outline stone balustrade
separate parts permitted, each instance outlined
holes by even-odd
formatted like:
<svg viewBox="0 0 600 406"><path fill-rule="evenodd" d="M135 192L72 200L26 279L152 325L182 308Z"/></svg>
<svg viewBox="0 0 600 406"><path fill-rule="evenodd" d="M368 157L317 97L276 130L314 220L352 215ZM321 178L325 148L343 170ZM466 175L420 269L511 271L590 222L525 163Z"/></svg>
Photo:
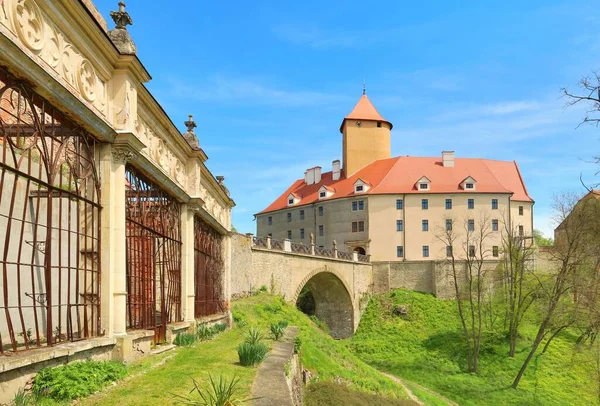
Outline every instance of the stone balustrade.
<svg viewBox="0 0 600 406"><path fill-rule="evenodd" d="M335 245L333 249L328 249L315 246L315 244L306 245L301 243L295 243L288 239L280 240L276 240L269 237L257 237L247 234L251 239L253 249L260 249L286 252L294 254L307 255L319 257L330 258L346 261L370 263L370 256L359 254L356 252L349 252L339 251Z"/></svg>

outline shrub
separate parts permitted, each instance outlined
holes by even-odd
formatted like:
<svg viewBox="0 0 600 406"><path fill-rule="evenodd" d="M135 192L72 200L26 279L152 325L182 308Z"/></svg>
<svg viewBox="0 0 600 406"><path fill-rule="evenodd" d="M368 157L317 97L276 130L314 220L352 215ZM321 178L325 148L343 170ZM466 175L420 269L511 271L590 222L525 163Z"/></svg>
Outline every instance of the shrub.
<svg viewBox="0 0 600 406"><path fill-rule="evenodd" d="M253 366L258 364L263 361L268 351L268 349L266 345L262 343L253 344L243 343L237 347L240 364L244 366Z"/></svg>
<svg viewBox="0 0 600 406"><path fill-rule="evenodd" d="M286 328L288 327L289 323L287 320L280 320L278 323L278 325L285 329Z"/></svg>
<svg viewBox="0 0 600 406"><path fill-rule="evenodd" d="M195 334L185 333L178 333L174 341L174 344L178 346L190 346L194 344L197 340L197 336Z"/></svg>
<svg viewBox="0 0 600 406"><path fill-rule="evenodd" d="M268 291L268 289L266 285L262 285L259 289L258 291L262 293L264 293Z"/></svg>
<svg viewBox="0 0 600 406"><path fill-rule="evenodd" d="M39 403L34 394L32 393L28 393L24 388L20 388L13 398L11 405L18 406L33 406Z"/></svg>
<svg viewBox="0 0 600 406"><path fill-rule="evenodd" d="M123 364L116 362L101 362L90 361L86 362L80 362L52 368L44 368L35 376L33 387L34 392L47 394L51 398L58 401L68 401L87 396L103 388L112 382L117 381L125 377L127 370Z"/></svg>
<svg viewBox="0 0 600 406"><path fill-rule="evenodd" d="M215 324L213 327L216 332L216 333L220 333L226 330L227 329L227 325L223 323L218 323L220 324Z"/></svg>
<svg viewBox="0 0 600 406"><path fill-rule="evenodd" d="M278 324L271 324L270 326L270 330L274 337L275 341L279 341L283 335L284 333L284 328L283 328Z"/></svg>
<svg viewBox="0 0 600 406"><path fill-rule="evenodd" d="M255 327L251 327L253 328L250 328L246 336L245 343L254 345L260 343L263 337L259 329Z"/></svg>
<svg viewBox="0 0 600 406"><path fill-rule="evenodd" d="M302 342L299 336L297 336L294 340L294 352L295 354L299 354L301 348Z"/></svg>
<svg viewBox="0 0 600 406"><path fill-rule="evenodd" d="M196 334L198 340L201 341L211 340L216 334L216 332L214 328L213 327L209 327L206 323L202 323L197 325L197 329Z"/></svg>
<svg viewBox="0 0 600 406"><path fill-rule="evenodd" d="M330 331L326 323L323 321L317 318L315 315L311 315L310 317L309 315L310 320L314 322L321 330L329 334L331 332Z"/></svg>
<svg viewBox="0 0 600 406"><path fill-rule="evenodd" d="M283 311L283 306L280 304L282 303L274 302L273 303L264 305L264 310L271 313L278 313L282 311Z"/></svg>
<svg viewBox="0 0 600 406"><path fill-rule="evenodd" d="M205 388L200 387L197 381L192 379L194 386L189 394L196 393L198 397L195 399L189 396L174 395L179 400L175 403L180 403L188 405L209 406L233 406L241 404L246 401L235 397L238 391L239 378L234 376L230 380L221 376L215 381L209 373L209 385Z"/></svg>
<svg viewBox="0 0 600 406"><path fill-rule="evenodd" d="M236 324L237 327L244 327L247 325L247 321L245 315L239 312L240 311L233 310L232 312L232 316L233 320Z"/></svg>

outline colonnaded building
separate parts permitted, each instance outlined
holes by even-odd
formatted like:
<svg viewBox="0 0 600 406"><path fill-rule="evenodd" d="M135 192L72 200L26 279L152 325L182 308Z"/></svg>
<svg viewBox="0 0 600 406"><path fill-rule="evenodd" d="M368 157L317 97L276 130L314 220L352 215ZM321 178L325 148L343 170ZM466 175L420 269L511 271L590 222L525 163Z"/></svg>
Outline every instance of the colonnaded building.
<svg viewBox="0 0 600 406"><path fill-rule="evenodd" d="M132 359L151 352L151 345L169 341L175 333L193 327L198 320L227 320L230 292L230 212L234 204L220 176L215 178L204 164L207 158L194 133L195 124L191 116L185 123L187 130L183 135L144 85L151 77L136 55L136 47L126 27L133 22L123 3L111 14L116 26L111 31L90 0L2 0L0 4L0 354L0 403L12 399L12 394L42 367L79 359Z"/></svg>
<svg viewBox="0 0 600 406"><path fill-rule="evenodd" d="M454 151L444 151L437 157L391 156L391 133L393 125L381 116L363 90L363 95L350 113L341 122L343 161L333 160L331 171L323 172L320 166L307 169L303 177L295 182L264 210L256 214L258 238L288 239L297 244L313 244L318 249L331 249L335 239L338 251L356 251L363 255L370 255L372 261L430 261L441 260L461 251L470 256L478 256L493 260L501 251L503 230L523 236L531 236L533 228L533 200L529 195L516 162L456 157ZM473 239L485 233L485 254L480 251ZM450 236L455 244L448 243Z"/></svg>

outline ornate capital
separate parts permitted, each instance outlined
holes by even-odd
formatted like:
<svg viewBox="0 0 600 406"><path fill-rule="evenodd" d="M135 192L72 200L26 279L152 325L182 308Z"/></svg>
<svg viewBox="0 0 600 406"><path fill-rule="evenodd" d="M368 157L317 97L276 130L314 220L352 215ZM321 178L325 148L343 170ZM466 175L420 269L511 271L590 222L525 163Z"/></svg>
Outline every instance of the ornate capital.
<svg viewBox="0 0 600 406"><path fill-rule="evenodd" d="M128 148L124 147L114 147L114 145L111 151L113 160L113 162L125 165L133 156L133 152Z"/></svg>

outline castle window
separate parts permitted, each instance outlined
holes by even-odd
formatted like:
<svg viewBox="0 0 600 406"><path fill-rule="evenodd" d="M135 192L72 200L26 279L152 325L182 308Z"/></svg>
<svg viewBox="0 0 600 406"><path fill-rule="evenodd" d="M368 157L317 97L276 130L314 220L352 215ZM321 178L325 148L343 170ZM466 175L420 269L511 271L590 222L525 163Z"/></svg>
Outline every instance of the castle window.
<svg viewBox="0 0 600 406"><path fill-rule="evenodd" d="M497 210L498 208L498 199L492 199L491 205L493 210Z"/></svg>
<svg viewBox="0 0 600 406"><path fill-rule="evenodd" d="M294 203L294 199L289 199L288 202L289 205L293 205Z"/></svg>
<svg viewBox="0 0 600 406"><path fill-rule="evenodd" d="M429 246L425 245L426 246L422 246L422 253L423 257L429 257Z"/></svg>
<svg viewBox="0 0 600 406"><path fill-rule="evenodd" d="M468 250L469 252L469 256L471 257L475 257L475 247L474 245L470 245Z"/></svg>
<svg viewBox="0 0 600 406"><path fill-rule="evenodd" d="M319 216L323 216L324 215L324 211L323 206L319 206L318 209L318 214Z"/></svg>
<svg viewBox="0 0 600 406"><path fill-rule="evenodd" d="M446 246L446 257L452 257L453 253L453 249L452 246Z"/></svg>
<svg viewBox="0 0 600 406"><path fill-rule="evenodd" d="M379 120L377 123L377 127L380 128L382 127L382 124Z"/></svg>
<svg viewBox="0 0 600 406"><path fill-rule="evenodd" d="M492 222L492 231L498 231L499 227L499 224L497 219L493 219Z"/></svg>
<svg viewBox="0 0 600 406"><path fill-rule="evenodd" d="M403 208L403 199L397 199L396 202L396 209L398 210L402 210Z"/></svg>
<svg viewBox="0 0 600 406"><path fill-rule="evenodd" d="M397 246L397 257L400 258L404 257L404 251L403 246Z"/></svg>
<svg viewBox="0 0 600 406"><path fill-rule="evenodd" d="M445 202L445 207L447 210L451 210L452 208L452 199L446 199Z"/></svg>
<svg viewBox="0 0 600 406"><path fill-rule="evenodd" d="M363 185L358 185L355 187L355 191L358 192L362 192L364 189Z"/></svg>
<svg viewBox="0 0 600 406"><path fill-rule="evenodd" d="M354 221L356 222L352 222L352 232L364 232L364 221Z"/></svg>
<svg viewBox="0 0 600 406"><path fill-rule="evenodd" d="M300 228L300 238L303 239L305 238L305 231L303 227L301 230Z"/></svg>
<svg viewBox="0 0 600 406"><path fill-rule="evenodd" d="M473 231L475 230L475 226L474 219L469 219L468 222L468 231Z"/></svg>
<svg viewBox="0 0 600 406"><path fill-rule="evenodd" d="M524 227L521 225L520 224L518 228L519 236L522 237L523 237L524 233Z"/></svg>
<svg viewBox="0 0 600 406"><path fill-rule="evenodd" d="M428 225L428 220L422 220L422 231L426 232L426 230L427 232L429 228Z"/></svg>
<svg viewBox="0 0 600 406"><path fill-rule="evenodd" d="M474 199L468 199L468 209L474 209Z"/></svg>
<svg viewBox="0 0 600 406"><path fill-rule="evenodd" d="M272 225L272 216L268 216L268 225Z"/></svg>
<svg viewBox="0 0 600 406"><path fill-rule="evenodd" d="M364 209L364 200L359 200L357 201L353 201L352 204L352 211L363 211Z"/></svg>
<svg viewBox="0 0 600 406"><path fill-rule="evenodd" d="M289 230L287 232L287 239L291 239L290 240L292 239L292 232L293 231Z"/></svg>
<svg viewBox="0 0 600 406"><path fill-rule="evenodd" d="M326 196L326 192L320 192L319 197L321 198L325 198Z"/></svg>
<svg viewBox="0 0 600 406"><path fill-rule="evenodd" d="M304 220L305 216L305 212L304 210L300 210L300 220Z"/></svg>
<svg viewBox="0 0 600 406"><path fill-rule="evenodd" d="M324 227L323 225L319 225L318 230L319 228L319 236L323 236L324 234Z"/></svg>
<svg viewBox="0 0 600 406"><path fill-rule="evenodd" d="M492 253L493 257L498 257L499 255L499 247L497 246L493 246L492 249Z"/></svg>
<svg viewBox="0 0 600 406"><path fill-rule="evenodd" d="M518 208L518 212L520 216L522 216L524 212L523 206L519 206Z"/></svg>
<svg viewBox="0 0 600 406"><path fill-rule="evenodd" d="M446 231L452 231L453 221L452 219L446 219L445 223L446 227Z"/></svg>
<svg viewBox="0 0 600 406"><path fill-rule="evenodd" d="M422 199L422 210L427 210L428 208L428 199Z"/></svg>
<svg viewBox="0 0 600 406"><path fill-rule="evenodd" d="M466 183L465 185L465 189L472 189L474 188L474 184L472 183Z"/></svg>
<svg viewBox="0 0 600 406"><path fill-rule="evenodd" d="M287 221L290 222L292 221L292 214L293 213L289 212L287 214Z"/></svg>
<svg viewBox="0 0 600 406"><path fill-rule="evenodd" d="M401 220L397 220L396 223L396 228L398 232L403 231L403 221Z"/></svg>
<svg viewBox="0 0 600 406"><path fill-rule="evenodd" d="M429 186L427 183L420 183L419 185L419 189L422 190L428 190Z"/></svg>

